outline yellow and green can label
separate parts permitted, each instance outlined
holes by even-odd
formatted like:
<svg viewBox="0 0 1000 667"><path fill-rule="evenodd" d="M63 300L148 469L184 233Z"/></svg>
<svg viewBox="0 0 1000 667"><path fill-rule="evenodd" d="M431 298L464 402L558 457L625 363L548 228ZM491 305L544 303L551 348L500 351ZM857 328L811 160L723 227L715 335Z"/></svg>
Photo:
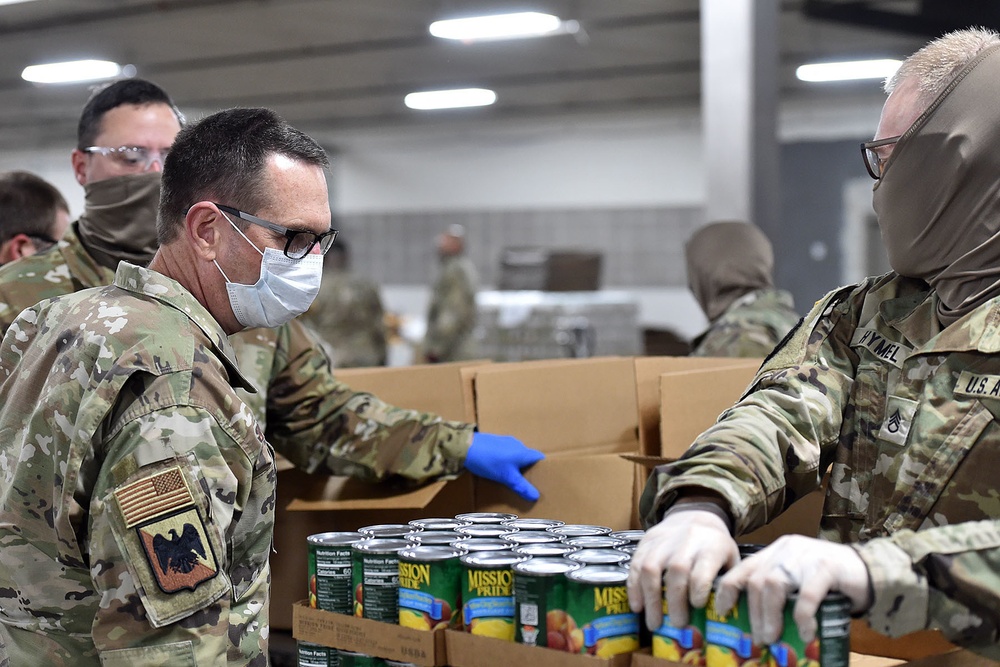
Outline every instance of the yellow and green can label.
<svg viewBox="0 0 1000 667"><path fill-rule="evenodd" d="M627 570L622 566L589 566L567 573L567 625L576 626L569 634L570 644L567 649L572 652L588 654L603 658L637 650L639 646L639 616L630 609L626 588Z"/></svg>
<svg viewBox="0 0 1000 667"><path fill-rule="evenodd" d="M508 551L487 551L468 554L460 558L462 566L462 614L465 630L472 634L513 641L515 634L515 618L513 576L513 564L527 560L528 556Z"/></svg>
<svg viewBox="0 0 1000 667"><path fill-rule="evenodd" d="M447 546L417 546L402 550L399 554L399 622L401 626L422 630L431 630L439 628L458 628L461 624L461 566L459 558L467 552L459 548Z"/></svg>

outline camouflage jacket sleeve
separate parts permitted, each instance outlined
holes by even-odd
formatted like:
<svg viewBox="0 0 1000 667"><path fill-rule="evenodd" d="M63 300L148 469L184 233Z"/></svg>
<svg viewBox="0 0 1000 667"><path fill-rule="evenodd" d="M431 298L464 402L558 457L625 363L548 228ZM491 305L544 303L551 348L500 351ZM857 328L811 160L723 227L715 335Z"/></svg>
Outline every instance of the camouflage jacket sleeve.
<svg viewBox="0 0 1000 667"><path fill-rule="evenodd" d="M858 315L852 311L864 300L865 285L853 290L836 291L817 303L801 324L763 365L744 397L698 438L677 462L658 467L648 481L639 509L646 525L656 523L684 486L709 489L723 495L730 508L738 535L768 523L793 501L818 487L841 433L842 413L848 397L857 356L849 346Z"/></svg>
<svg viewBox="0 0 1000 667"><path fill-rule="evenodd" d="M95 591L102 602L94 619L92 634L104 665L248 664L264 659L266 652L267 605L275 478L273 458L251 416L244 420L219 420L215 409L176 405L148 411L142 401L124 406L102 453L106 457L96 480L90 508L88 549Z"/></svg>
<svg viewBox="0 0 1000 667"><path fill-rule="evenodd" d="M295 321L280 329L267 397L267 437L276 450L307 471L350 476L371 481L379 481L394 477L420 482L461 472L474 428L471 424L447 421L437 416L388 405L371 394L356 392L334 377L329 360L303 326Z"/></svg>

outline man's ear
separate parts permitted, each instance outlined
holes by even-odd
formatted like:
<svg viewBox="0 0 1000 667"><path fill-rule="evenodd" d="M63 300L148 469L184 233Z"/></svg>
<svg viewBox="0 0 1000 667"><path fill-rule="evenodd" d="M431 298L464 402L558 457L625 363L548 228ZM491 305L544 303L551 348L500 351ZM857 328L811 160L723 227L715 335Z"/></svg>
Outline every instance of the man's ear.
<svg viewBox="0 0 1000 667"><path fill-rule="evenodd" d="M86 185L87 180L86 175L87 162L88 154L78 149L74 149L71 155L71 163L74 175L77 181L81 186Z"/></svg>
<svg viewBox="0 0 1000 667"><path fill-rule="evenodd" d="M20 232L7 241L0 245L0 264L5 264L36 253L37 249L30 237Z"/></svg>
<svg viewBox="0 0 1000 667"><path fill-rule="evenodd" d="M211 202L203 201L195 204L189 209L185 219L185 227L184 231L196 252L206 261L211 261L216 258L222 238L220 224L227 222Z"/></svg>

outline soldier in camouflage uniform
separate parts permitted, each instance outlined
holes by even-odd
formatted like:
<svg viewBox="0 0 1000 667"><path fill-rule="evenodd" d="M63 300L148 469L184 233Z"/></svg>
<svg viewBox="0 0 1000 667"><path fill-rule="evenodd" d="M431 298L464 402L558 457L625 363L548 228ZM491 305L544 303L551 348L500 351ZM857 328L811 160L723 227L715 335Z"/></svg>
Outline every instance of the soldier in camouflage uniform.
<svg viewBox="0 0 1000 667"><path fill-rule="evenodd" d="M69 210L67 202L55 186L33 173L25 171L0 172L0 265L34 254L49 247L62 238L69 224Z"/></svg>
<svg viewBox="0 0 1000 667"><path fill-rule="evenodd" d="M112 286L74 293L81 279L100 285L109 271L76 244L60 243L54 270L41 275L59 281L62 295L25 310L10 326L0 349L0 461L4 482L0 496L0 544L7 564L0 576L0 664L132 664L266 664L269 557L276 476L271 444L306 468L376 480L394 476L419 481L464 470L503 482L527 497L532 493L512 473L540 456L510 437L473 433L473 426L386 406L370 395L354 393L333 379L328 362L299 325L245 331L240 351L225 334L306 310L310 297L298 288L278 299L245 303L247 290L254 294L262 251L289 249L294 232L326 233L330 224L321 148L262 109L215 114L180 138L164 178L164 248L148 270L123 262ZM314 160L282 159L256 144L290 133ZM233 208L228 218L212 200L218 197L295 226L283 235L259 219ZM257 167L227 157L256 147ZM503 481L490 470L507 467ZM251 220L240 230L231 219Z"/></svg>
<svg viewBox="0 0 1000 667"><path fill-rule="evenodd" d="M684 624L690 603L701 607L720 568L732 567L720 580L715 608L728 610L740 589L747 589L755 640L774 641L782 625L780 611L787 595L798 589L795 619L806 642L815 634L814 611L829 590L841 590L875 630L895 637L926 628L939 628L949 639L995 659L1000 658L1000 582L1000 505L993 466L1000 437L1000 196L1000 86L1000 38L991 31L969 30L944 35L911 56L885 85L889 95L866 163L876 181L873 202L894 272L831 292L764 364L743 398L697 439L679 461L658 468L648 482L640 507L650 528L636 552L628 579L632 607L646 610L649 627L660 624L660 587L663 571L672 622ZM815 489L829 468L830 476L819 539L790 535L741 562L732 538L767 523L798 498Z"/></svg>
<svg viewBox="0 0 1000 667"><path fill-rule="evenodd" d="M765 357L799 320L790 292L773 288L773 254L770 242L756 226L748 223L727 221L709 224L694 233L685 246L687 272L689 286L710 323L709 329L692 341L692 356L734 357Z"/></svg>
<svg viewBox="0 0 1000 667"><path fill-rule="evenodd" d="M424 357L431 363L443 362L475 358L476 348L473 336L477 314L476 308L477 274L472 262L464 254L464 229L459 225L452 225L447 232L440 235L436 242L441 263L438 276L432 288L424 346Z"/></svg>
<svg viewBox="0 0 1000 667"><path fill-rule="evenodd" d="M326 256L324 275L321 290L315 301L303 318L330 346L330 357L337 368L385 366L387 356L387 339L383 306L378 286L372 281L351 273L349 249L345 241L341 237Z"/></svg>

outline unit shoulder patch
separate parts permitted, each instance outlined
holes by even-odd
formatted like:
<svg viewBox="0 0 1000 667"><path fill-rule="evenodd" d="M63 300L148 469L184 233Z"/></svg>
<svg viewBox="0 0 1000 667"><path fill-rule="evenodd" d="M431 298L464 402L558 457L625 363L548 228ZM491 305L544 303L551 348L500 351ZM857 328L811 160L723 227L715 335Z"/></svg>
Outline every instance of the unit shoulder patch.
<svg viewBox="0 0 1000 667"><path fill-rule="evenodd" d="M127 529L134 528L147 563L159 587L164 593L171 594L187 589L192 590L216 576L218 569L216 557L197 506L181 469L177 466L152 474L115 490L114 494Z"/></svg>

